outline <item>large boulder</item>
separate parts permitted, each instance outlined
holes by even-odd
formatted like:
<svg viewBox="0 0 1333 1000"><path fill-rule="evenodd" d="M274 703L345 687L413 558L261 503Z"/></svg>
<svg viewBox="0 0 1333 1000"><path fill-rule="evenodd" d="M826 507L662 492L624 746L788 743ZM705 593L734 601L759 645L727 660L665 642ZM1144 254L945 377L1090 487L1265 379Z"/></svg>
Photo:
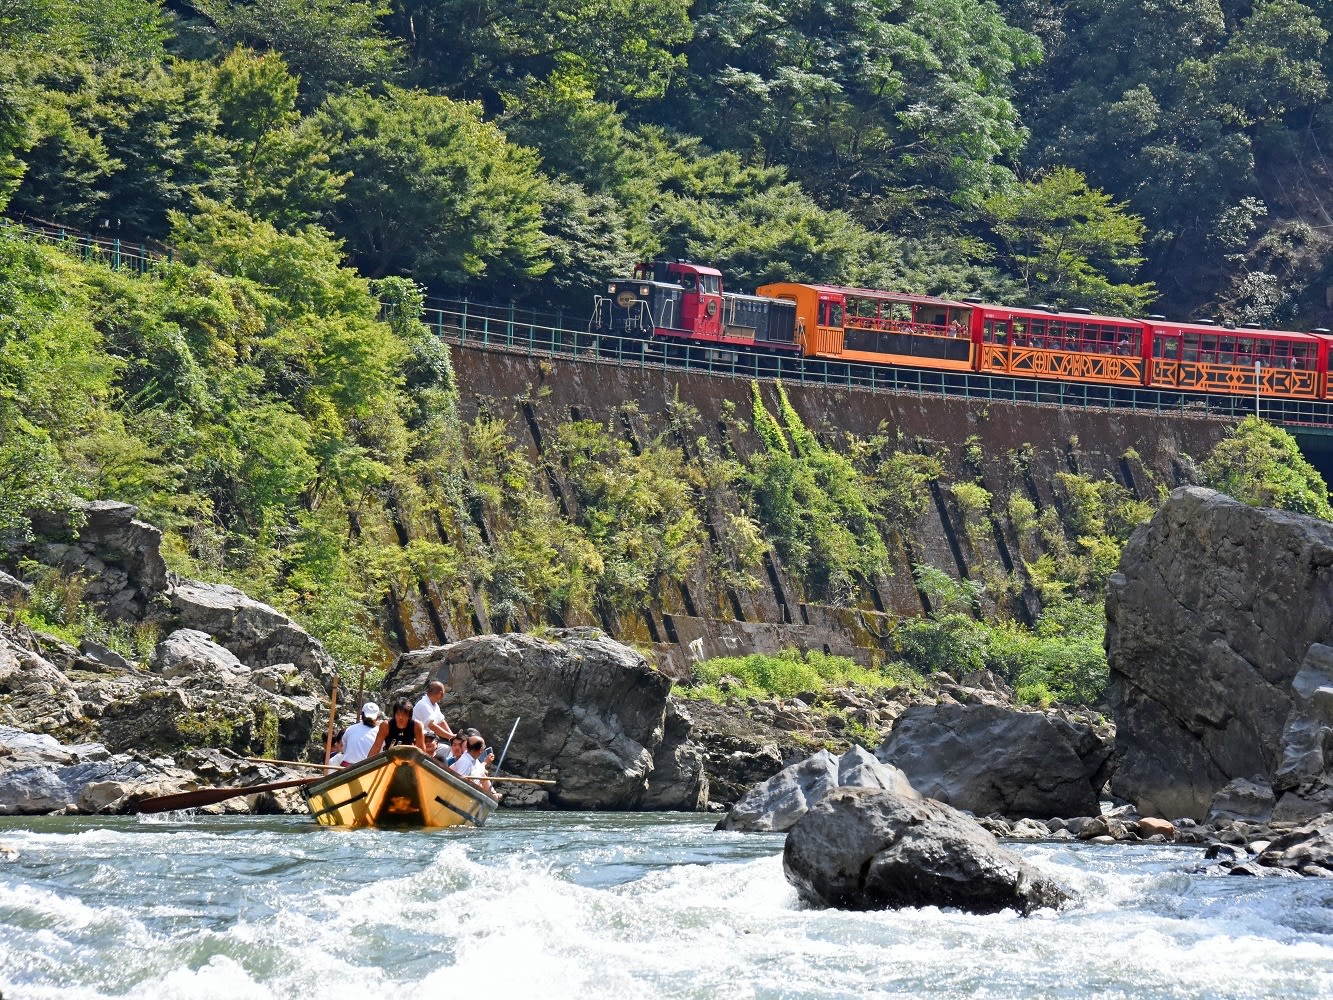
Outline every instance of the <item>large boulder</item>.
<svg viewBox="0 0 1333 1000"><path fill-rule="evenodd" d="M549 793L550 804L570 809L697 809L706 796L701 757L684 751L689 719L681 713L668 721L669 678L651 668L639 653L593 629L554 630L547 638L520 634L482 636L402 654L384 684L393 697L419 698L430 680L442 680L449 688L441 707L451 725L476 727L494 744L497 754L516 719L521 719L504 765L507 772L556 780ZM670 782L654 781L654 773L670 775Z"/></svg>
<svg viewBox="0 0 1333 1000"><path fill-rule="evenodd" d="M1115 794L1135 802L1142 814L1203 819L1216 793L1234 779L1265 778L1280 796L1274 818L1319 810L1328 791L1326 742L1329 722L1327 684L1333 651L1322 645L1333 635L1333 524L1297 514L1249 507L1211 490L1193 487L1175 490L1151 521L1135 530L1108 585L1106 642L1110 669L1108 696L1116 722L1118 763L1112 786Z"/></svg>
<svg viewBox="0 0 1333 1000"><path fill-rule="evenodd" d="M889 789L908 799L920 797L901 770L879 761L863 747L855 746L840 757L825 749L784 769L766 781L751 788L716 826L717 830L769 832L789 830L808 810L835 788L848 787Z"/></svg>
<svg viewBox="0 0 1333 1000"><path fill-rule="evenodd" d="M140 620L148 615L153 601L167 586L167 569L160 548L162 534L159 528L136 519L137 507L114 501L102 500L81 504L72 511L36 511L31 519L38 538L31 551L40 561L84 580L83 599L98 607L111 620Z"/></svg>
<svg viewBox="0 0 1333 1000"><path fill-rule="evenodd" d="M899 718L886 741L876 750L876 757L901 769L910 783L921 794L978 815L1000 814L1010 818L1047 818L1096 815L1099 811L1098 794L1106 780L1111 748L1090 726L1035 712L1022 712L989 704L942 705L909 707Z"/></svg>
<svg viewBox="0 0 1333 1000"><path fill-rule="evenodd" d="M83 707L78 692L65 674L45 657L23 645L14 631L0 623L0 724L30 731L46 731L76 725L83 719Z"/></svg>
<svg viewBox="0 0 1333 1000"><path fill-rule="evenodd" d="M335 672L333 659L318 642L293 621L270 606L255 600L236 588L226 585L180 580L170 589L170 597L181 627L205 633L251 668L293 663L298 670L307 671L328 690Z"/></svg>
<svg viewBox="0 0 1333 1000"><path fill-rule="evenodd" d="M64 740L98 740L115 752L137 750L166 753L197 746L227 747L241 753L275 753L285 758L303 756L324 716L321 683L289 663L252 670L201 633L181 629L164 639L151 658L154 672L110 666L52 639L40 653L32 649L11 629L0 623L0 724L33 733L45 733Z"/></svg>
<svg viewBox="0 0 1333 1000"><path fill-rule="evenodd" d="M0 725L0 815L18 815L75 812L91 813L120 811L135 793L154 793L163 781L179 781L189 777L187 772L167 766L155 766L123 754L113 755L100 744L63 745L49 735L31 733Z"/></svg>
<svg viewBox="0 0 1333 1000"><path fill-rule="evenodd" d="M639 808L648 811L702 811L708 806L709 786L704 770L704 754L701 748L690 740L693 719L677 701L669 700L664 719L663 738L654 754L654 766L649 775L648 788Z"/></svg>
<svg viewBox="0 0 1333 1000"><path fill-rule="evenodd" d="M1037 908L1062 906L1070 897L1058 884L1006 848L974 820L944 804L883 789L838 788L826 796L795 823L787 837L783 856L785 875L807 905L857 910L934 906L959 908L979 914L1014 909L1026 915Z"/></svg>

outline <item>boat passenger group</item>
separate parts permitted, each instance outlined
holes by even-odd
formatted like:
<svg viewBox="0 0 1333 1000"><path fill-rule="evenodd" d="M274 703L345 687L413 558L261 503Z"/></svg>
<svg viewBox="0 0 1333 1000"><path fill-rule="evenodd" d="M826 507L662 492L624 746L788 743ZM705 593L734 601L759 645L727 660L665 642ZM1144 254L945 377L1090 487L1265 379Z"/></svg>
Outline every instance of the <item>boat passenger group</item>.
<svg viewBox="0 0 1333 1000"><path fill-rule="evenodd" d="M444 683L431 681L424 696L414 706L407 698L400 698L393 705L389 717L383 717L377 703L368 701L362 706L360 720L334 736L335 752L329 760L330 765L345 767L358 763L393 745L413 745L458 775L473 779L482 790L494 796L486 769L495 755L476 728L453 732L438 705L445 692Z"/></svg>

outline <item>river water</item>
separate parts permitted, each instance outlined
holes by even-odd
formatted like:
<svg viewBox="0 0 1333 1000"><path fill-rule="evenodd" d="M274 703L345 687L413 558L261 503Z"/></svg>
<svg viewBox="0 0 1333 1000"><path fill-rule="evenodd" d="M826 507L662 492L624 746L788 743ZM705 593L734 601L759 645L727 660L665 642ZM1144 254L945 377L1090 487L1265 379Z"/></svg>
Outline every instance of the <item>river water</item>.
<svg viewBox="0 0 1333 1000"><path fill-rule="evenodd" d="M326 830L301 817L85 817L0 820L0 846L19 853L0 863L0 991L4 998L168 997L175 998L345 997L398 995L479 1000L526 998L1072 997L1333 997L1333 880L1260 880L1190 874L1203 858L1198 848L1048 843L1014 845L1026 858L1078 893L1081 902L1060 914L975 916L933 909L870 913L804 910L782 876L782 835L715 834L707 817L654 814L502 813L483 830L420 832Z"/></svg>

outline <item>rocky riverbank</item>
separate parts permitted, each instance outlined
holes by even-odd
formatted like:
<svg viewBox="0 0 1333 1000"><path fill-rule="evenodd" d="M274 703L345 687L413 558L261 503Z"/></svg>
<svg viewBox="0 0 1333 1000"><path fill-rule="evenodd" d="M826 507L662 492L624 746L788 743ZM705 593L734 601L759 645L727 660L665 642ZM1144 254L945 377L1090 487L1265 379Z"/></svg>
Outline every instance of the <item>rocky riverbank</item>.
<svg viewBox="0 0 1333 1000"><path fill-rule="evenodd" d="M1283 656L1265 658L1262 634L1293 635L1271 600L1231 608L1226 650L1196 648L1199 633L1181 634L1161 669L1152 665L1172 634L1170 616L1221 621L1228 593L1263 593L1239 559L1208 569L1179 552L1258 545L1270 520L1281 541L1271 554L1283 580L1305 567L1320 595L1333 537L1323 523L1244 508L1204 491L1179 491L1135 538L1112 588L1110 649L1120 729L1090 710L1037 711L1015 705L1008 686L989 673L935 674L916 687L805 692L791 699L684 700L640 654L593 629L547 630L541 634L481 636L402 654L373 696L417 698L431 679L449 687L443 707L451 723L477 726L497 745L518 719L506 772L555 780L554 788L519 787L505 799L510 808L726 811L762 792L765 781L783 782L784 820L794 822L839 786L893 788L879 768L899 773L914 792L958 810L1001 838L1192 843L1206 847L1209 872L1327 874L1333 819L1322 810L1328 781L1317 749L1330 731L1323 632L1282 645ZM141 798L204 786L266 784L288 775L279 766L247 759L318 760L328 727L333 661L316 641L279 612L230 587L183 579L168 572L159 551L160 534L123 504L86 505L77 535L60 518L38 519L41 535L0 569L0 599L17 609L31 593L19 565L79 575L85 595L104 614L154 637L138 660L86 639L77 646L19 623L14 613L0 619L0 814L131 813ZM1168 680L1194 664L1228 666L1205 691L1210 712L1232 719L1226 742L1210 737L1174 764L1152 720L1189 709ZM301 811L299 795L283 790L227 800L209 811ZM1261 722L1265 742L1253 762L1227 751ZM1276 683L1267 699L1250 698L1241 661ZM1190 788L1189 810L1176 817L1154 805L1177 801L1152 790ZM1202 588L1188 584L1207 572L1221 575L1223 586ZM1300 616L1324 598L1286 599ZM1245 763L1264 764L1246 778L1234 772ZM344 705L333 725L352 721L352 706ZM1151 790L1119 799L1110 792ZM730 828L782 829L737 823Z"/></svg>

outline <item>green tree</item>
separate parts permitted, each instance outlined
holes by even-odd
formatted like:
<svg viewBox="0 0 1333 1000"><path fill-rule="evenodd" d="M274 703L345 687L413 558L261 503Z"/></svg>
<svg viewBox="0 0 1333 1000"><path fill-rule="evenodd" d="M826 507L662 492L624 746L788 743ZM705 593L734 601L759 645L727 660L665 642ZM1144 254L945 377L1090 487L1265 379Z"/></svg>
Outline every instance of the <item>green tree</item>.
<svg viewBox="0 0 1333 1000"><path fill-rule="evenodd" d="M235 167L225 141L218 134L218 117L209 93L209 74L196 64L182 63L166 68L147 62L113 64L101 67L65 62L51 64L43 74L43 104L29 117L37 140L24 157L28 169L12 200L12 209L88 228L106 228L133 240L164 236L169 211L189 208L198 196L226 200L235 184Z"/></svg>
<svg viewBox="0 0 1333 1000"><path fill-rule="evenodd" d="M1278 175L1300 168L1294 161L1310 137L1307 127L1326 103L1327 82L1318 58L1329 31L1312 7L1290 0L1235 4L1218 0L1079 0L1058 6L1059 27L1046 29L1051 56L1030 89L1031 156L1037 166L1069 165L1085 173L1096 187L1125 196L1129 209L1151 223L1146 244L1152 259L1144 274L1184 290L1180 309L1193 309L1227 273L1221 247L1209 244L1219 219L1256 190L1256 154Z"/></svg>
<svg viewBox="0 0 1333 1000"><path fill-rule="evenodd" d="M296 107L298 81L288 70L281 57L271 52L260 56L247 49L235 49L219 64L211 80L211 95L219 114L219 134L233 142L236 167L236 192L232 203L250 214L286 227L330 215L346 176L331 172L322 136L311 120L303 119Z"/></svg>
<svg viewBox="0 0 1333 1000"><path fill-rule="evenodd" d="M1302 455L1295 440L1287 431L1252 416L1244 418L1210 453L1200 467L1204 484L1249 505L1294 511L1333 521L1326 484L1318 472Z"/></svg>
<svg viewBox="0 0 1333 1000"><path fill-rule="evenodd" d="M983 202L983 215L1005 250L1005 259L1024 282L1029 302L1044 301L1062 305L1076 304L1118 314L1137 315L1155 294L1151 285L1114 281L1118 277L1130 277L1144 258L1137 255L1145 231L1141 220L1113 203L1109 195L1089 188L1083 175L1069 168L1055 168L1037 179L989 197Z"/></svg>
<svg viewBox="0 0 1333 1000"><path fill-rule="evenodd" d="M440 88L455 97L481 100L493 112L500 109L503 96L525 87L529 81L559 78L586 88L603 100L642 99L660 94L682 61L673 50L690 36L687 0L553 0L539 3L532 0L393 0L389 29L406 41L410 65L417 83Z"/></svg>
<svg viewBox="0 0 1333 1000"><path fill-rule="evenodd" d="M507 297L514 285L546 272L548 241L542 230L546 180L538 173L535 153L508 143L497 127L482 121L479 107L419 92L391 88L382 99L361 92L332 98L316 117L329 146L332 169L348 177L336 216L336 230L347 239L350 254L364 273L374 276L407 272L429 285L486 287L497 297Z"/></svg>
<svg viewBox="0 0 1333 1000"><path fill-rule="evenodd" d="M1003 160L1019 149L1025 136L1011 97L1014 69L1038 57L1036 40L1006 24L993 3L949 0L787 0L766 4L751 0L703 0L694 7L695 38L686 48L689 70L661 111L664 120L721 148L760 153L767 164L783 164L828 206L851 210L872 226L898 219L916 204L975 198L1004 178Z"/></svg>
<svg viewBox="0 0 1333 1000"><path fill-rule="evenodd" d="M326 94L347 87L377 84L391 77L399 62L399 46L381 30L380 21L390 8L378 0L194 0L194 5L212 21L221 40L227 47L246 46L277 52L300 81L310 105L316 105Z"/></svg>

